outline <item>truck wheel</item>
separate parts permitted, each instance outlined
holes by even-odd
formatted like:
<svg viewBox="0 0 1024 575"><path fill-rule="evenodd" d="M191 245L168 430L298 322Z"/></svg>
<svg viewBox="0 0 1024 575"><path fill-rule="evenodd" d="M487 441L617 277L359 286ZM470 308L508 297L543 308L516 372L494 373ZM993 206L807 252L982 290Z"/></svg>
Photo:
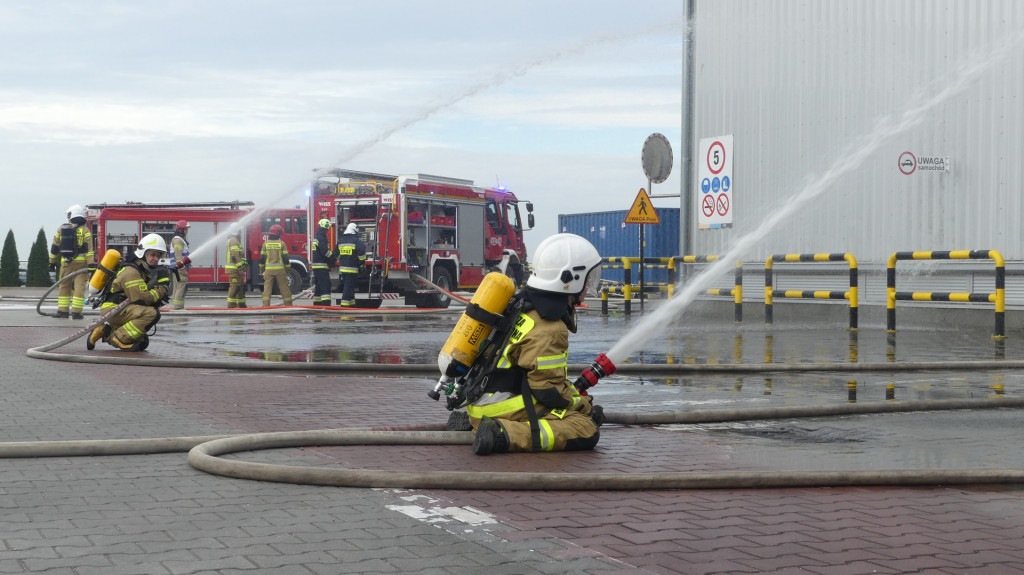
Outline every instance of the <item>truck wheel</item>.
<svg viewBox="0 0 1024 575"><path fill-rule="evenodd" d="M289 268L286 273L288 286L293 295L297 294L304 289L302 277L298 270L293 268Z"/></svg>
<svg viewBox="0 0 1024 575"><path fill-rule="evenodd" d="M416 304L418 308L448 308L451 302L451 298L446 294L434 292ZM454 283L450 272L445 267L436 267L433 276L433 283L439 287L449 291L454 290Z"/></svg>

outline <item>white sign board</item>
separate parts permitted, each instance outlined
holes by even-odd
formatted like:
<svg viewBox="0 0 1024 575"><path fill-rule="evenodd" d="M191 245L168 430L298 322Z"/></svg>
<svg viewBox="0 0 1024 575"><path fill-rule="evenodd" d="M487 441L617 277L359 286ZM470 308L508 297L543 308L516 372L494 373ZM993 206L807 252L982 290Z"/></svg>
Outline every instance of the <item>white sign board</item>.
<svg viewBox="0 0 1024 575"><path fill-rule="evenodd" d="M732 226L734 209L733 196L732 157L733 149L733 135L699 139L697 163L698 169L697 191L694 195L697 201L696 212L698 216L698 228L702 229L728 227Z"/></svg>

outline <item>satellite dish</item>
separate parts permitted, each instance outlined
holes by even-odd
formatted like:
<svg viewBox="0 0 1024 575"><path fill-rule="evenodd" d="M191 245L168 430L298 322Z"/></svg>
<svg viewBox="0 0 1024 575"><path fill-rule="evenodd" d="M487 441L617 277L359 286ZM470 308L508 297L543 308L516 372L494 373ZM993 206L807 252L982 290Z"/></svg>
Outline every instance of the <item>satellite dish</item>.
<svg viewBox="0 0 1024 575"><path fill-rule="evenodd" d="M645 175L654 183L662 183L667 179L671 172L673 161L672 147L666 137L659 133L654 133L647 137L642 150L642 164Z"/></svg>

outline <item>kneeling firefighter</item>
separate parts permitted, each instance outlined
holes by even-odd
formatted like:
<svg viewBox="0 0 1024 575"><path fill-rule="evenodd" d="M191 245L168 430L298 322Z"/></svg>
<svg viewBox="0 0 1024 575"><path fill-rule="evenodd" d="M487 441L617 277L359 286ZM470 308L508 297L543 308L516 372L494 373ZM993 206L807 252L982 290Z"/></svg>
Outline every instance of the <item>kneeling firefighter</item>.
<svg viewBox="0 0 1024 575"><path fill-rule="evenodd" d="M104 341L118 349L126 351L141 351L149 346L148 330L160 320L159 307L169 300L170 271L167 267L158 265L159 260L166 254L167 247L163 238L157 234L149 234L143 237L127 262L123 262L117 269L114 279L108 283L109 292L102 295L101 313L127 300L132 302L115 315L93 330L87 341L87 349L92 350L98 341Z"/></svg>
<svg viewBox="0 0 1024 575"><path fill-rule="evenodd" d="M598 441L602 412L599 406L592 406L592 397L580 393L567 378L568 332L576 332L575 306L583 301L589 288L595 289L600 279L601 257L593 245L579 235L563 233L546 238L534 252L534 270L523 290L514 297L522 298L522 307L508 338L508 342L489 376L482 395L467 406L467 413L474 432L473 452L480 455L512 451L592 450Z"/></svg>

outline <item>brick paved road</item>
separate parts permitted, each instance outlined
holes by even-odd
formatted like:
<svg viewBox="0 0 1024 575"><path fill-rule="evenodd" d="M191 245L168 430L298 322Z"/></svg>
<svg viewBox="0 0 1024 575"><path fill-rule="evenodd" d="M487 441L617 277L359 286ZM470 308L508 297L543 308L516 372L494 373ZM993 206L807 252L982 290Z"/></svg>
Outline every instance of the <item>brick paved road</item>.
<svg viewBox="0 0 1024 575"><path fill-rule="evenodd" d="M941 573L1024 573L1024 501L1019 490L1002 487L846 488L640 492L488 492L343 489L251 482L207 475L188 467L183 453L142 456L0 460L0 572L101 573ZM59 339L68 328L15 326L0 312L0 357L3 363L0 432L7 441L170 436L439 422L445 411L423 398L430 382L423 378L354 378L191 369L126 368L50 362L25 358L24 349ZM804 452L809 468L819 458L850 450L850 444L813 443L772 448L765 439L741 442L738 435L709 426L690 428L668 426L652 428L606 427L598 450L591 453L474 457L466 447L308 448L245 455L261 461L394 469L457 469L581 471L659 471L772 469L775 454L788 466ZM902 457L945 465L940 444L915 453L894 448L900 441L862 431L879 425L879 418L862 418L852 423L782 425L787 432L819 433L845 425L861 433L860 452L870 454L878 441L883 455L851 455L859 465L898 466ZM985 428L986 440L958 435L971 426L951 425L950 443L1009 445L1016 439L1015 412L986 412L977 419L1003 424ZM1007 447L1005 467L1021 467L1019 449ZM631 401L613 394L609 410ZM159 354L167 342L157 342L150 353ZM953 414L949 422L962 423L965 414Z"/></svg>

